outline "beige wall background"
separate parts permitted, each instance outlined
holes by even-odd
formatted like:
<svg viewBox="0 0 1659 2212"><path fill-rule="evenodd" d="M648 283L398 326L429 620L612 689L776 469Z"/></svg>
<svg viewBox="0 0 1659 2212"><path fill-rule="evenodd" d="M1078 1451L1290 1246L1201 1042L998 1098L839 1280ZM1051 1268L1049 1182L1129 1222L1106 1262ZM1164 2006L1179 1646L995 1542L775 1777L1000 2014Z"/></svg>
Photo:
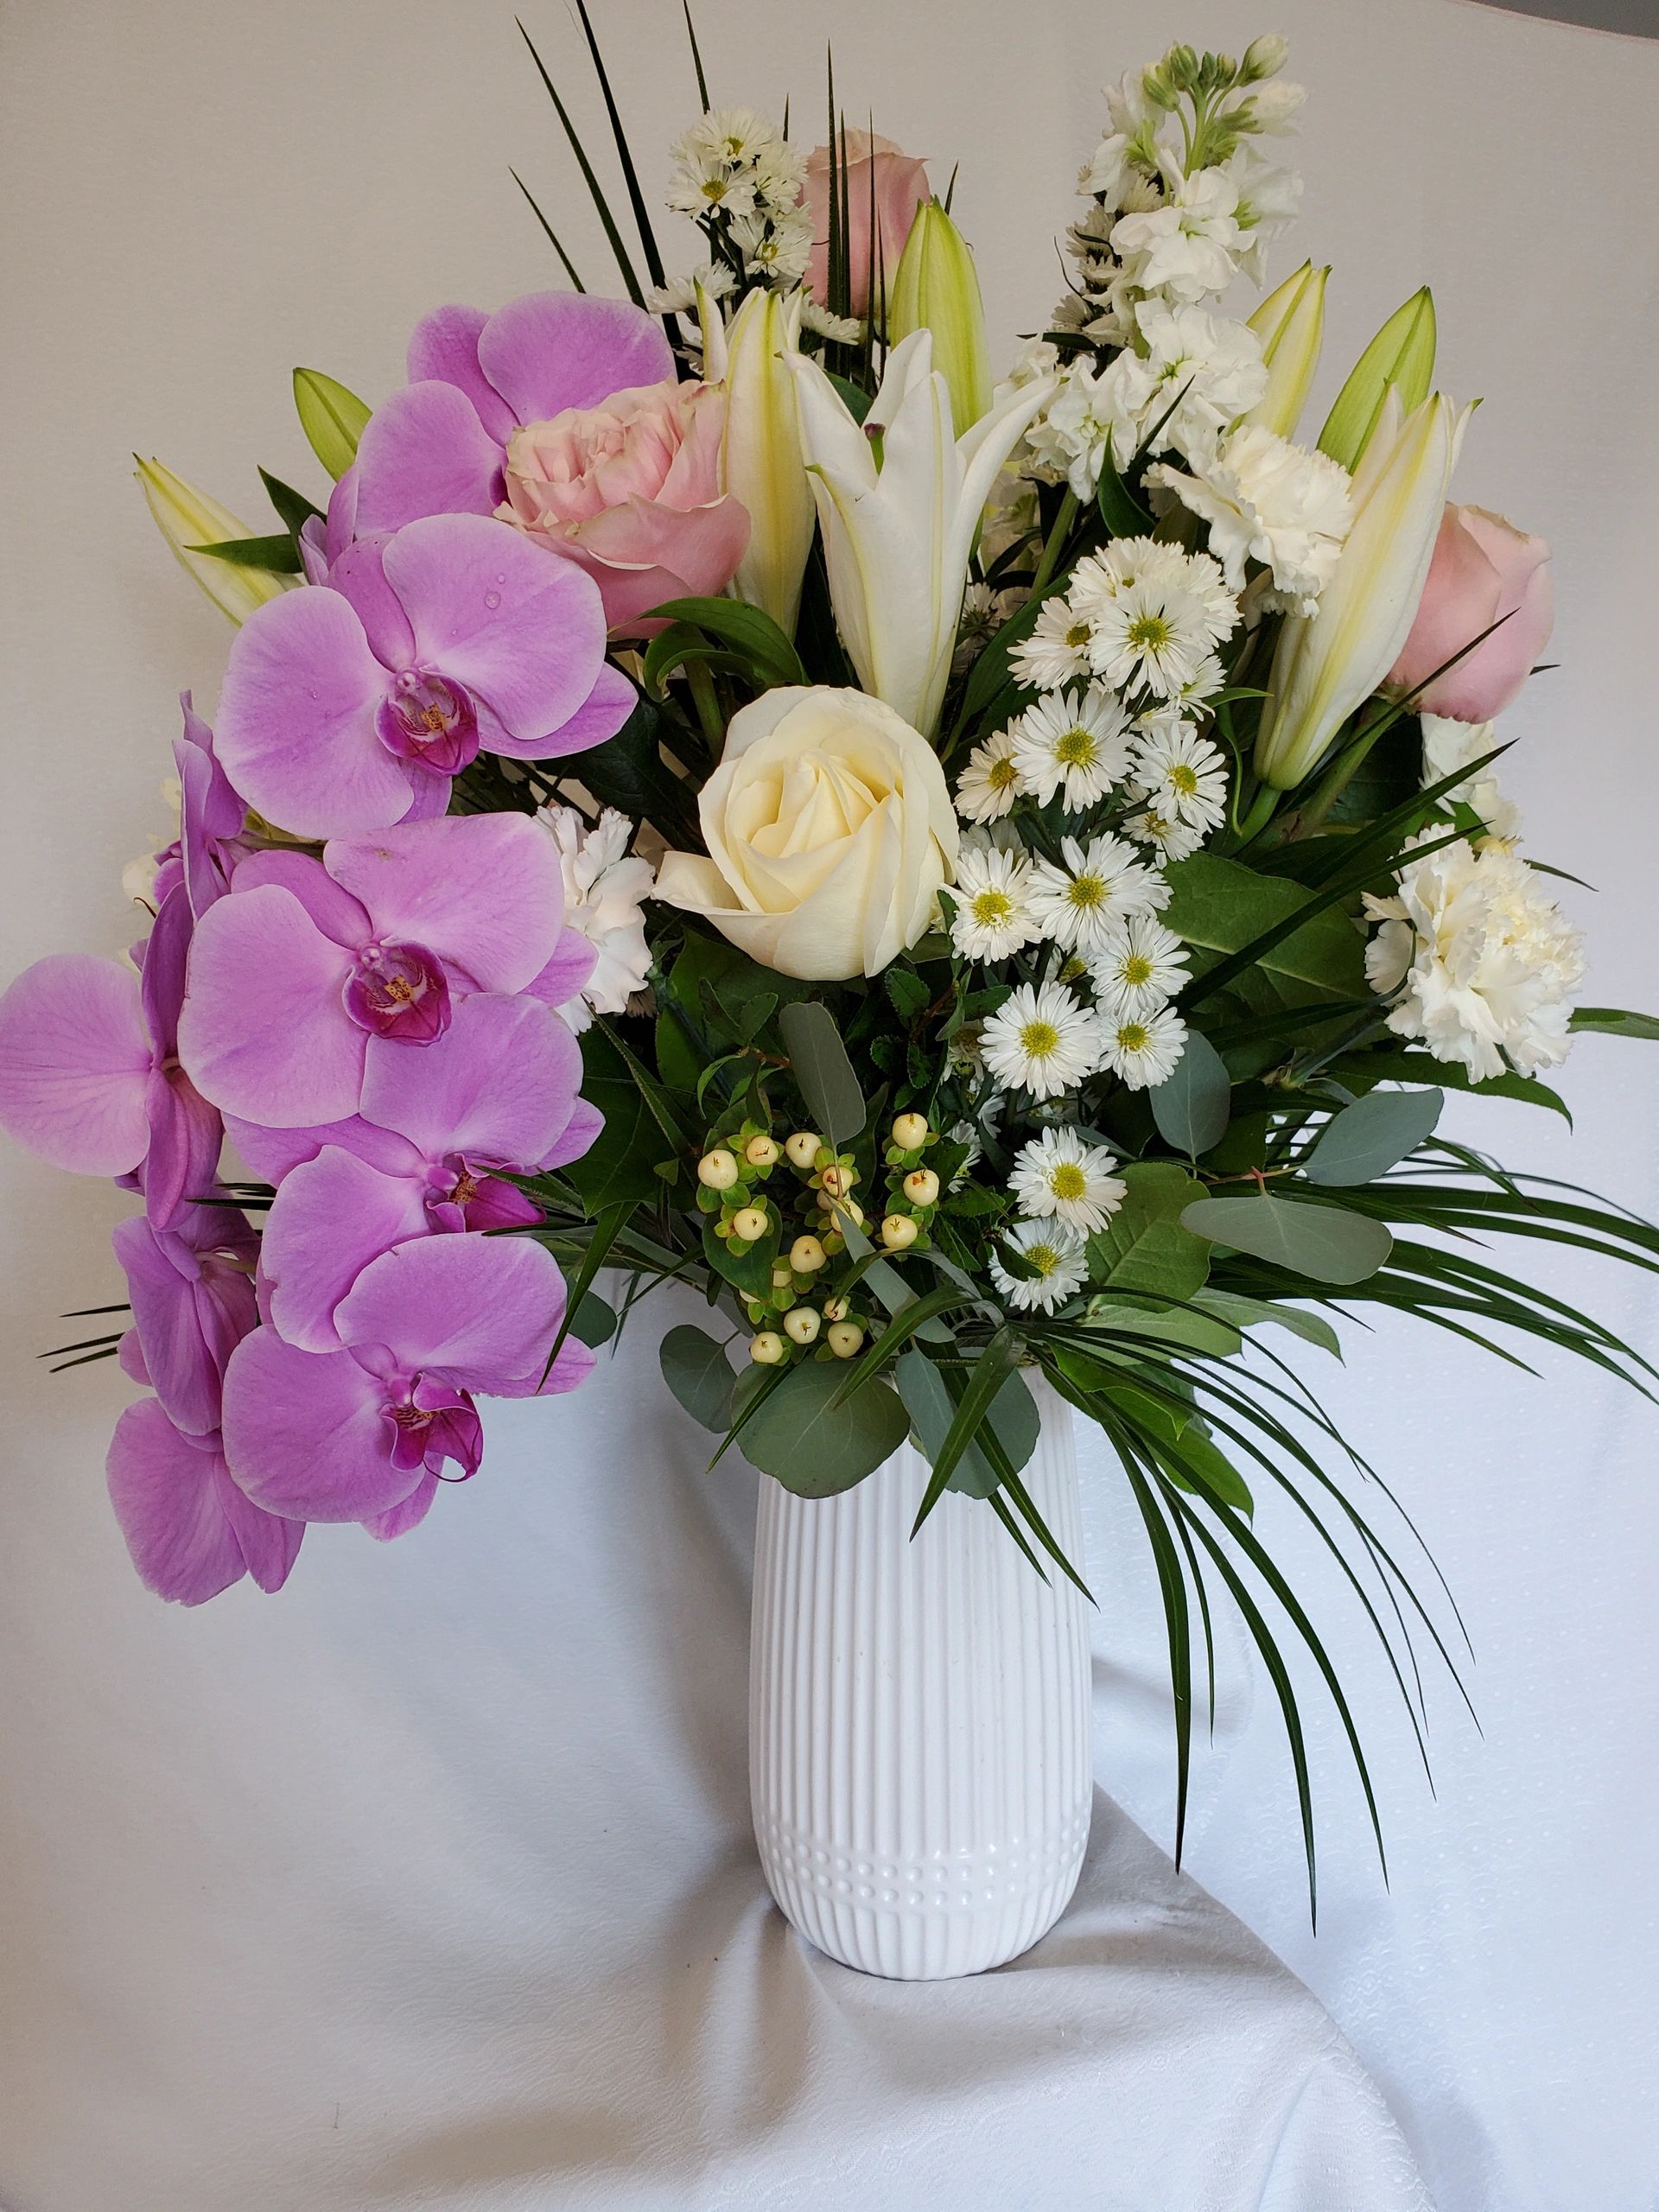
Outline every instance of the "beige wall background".
<svg viewBox="0 0 1659 2212"><path fill-rule="evenodd" d="M9 0L0 18L0 186L5 270L1 907L6 970L58 948L116 949L130 931L119 869L158 832L178 689L212 707L228 632L166 558L130 480L131 448L157 454L264 528L254 463L316 488L287 394L293 364L321 366L372 399L399 381L408 327L439 301L498 302L559 275L505 168L518 166L594 288L607 285L602 243L504 0ZM1651 696L1659 471L1653 437L1659 47L1442 0L1188 0L1177 10L1117 0L702 1L696 12L715 97L777 109L792 90L798 131L817 137L827 37L846 106L950 172L1001 338L1038 327L1058 285L1053 245L1103 114L1098 86L1178 35L1237 50L1258 29L1283 29L1310 96L1300 144L1306 211L1274 274L1306 256L1334 263L1323 402L1382 315L1425 279L1440 304L1442 385L1486 399L1467 441L1459 492L1548 535L1556 550L1559 671L1537 681L1505 724L1535 854L1600 887L1563 893L1592 934L1592 1000L1659 1004L1653 903L1659 787ZM1276 1724L1247 1702L1203 1789L1196 1870L1320 1991L1382 2082L1449 2212L1647 2212L1659 2177L1651 2106L1652 1866L1659 1505L1652 1409L1576 1370L1527 1378L1383 1330L1329 1393L1419 1517L1462 1599L1478 1649L1484 1746L1439 1696L1438 1803L1427 1798L1379 1695L1395 1886L1382 1892L1332 1754L1325 1932L1308 1941ZM163 1611L136 1587L101 1495L103 1446L126 1389L104 1367L48 1382L33 1359L61 1312L114 1295L106 1238L121 1202L7 1151L0 1158L0 1929L28 1927L42 1956L79 1905L54 1872L144 1778L98 1764L85 1726L119 1693L152 1702L188 1739L212 1675L259 1691L293 1668L297 1609L240 1591L200 1618ZM1653 1212L1659 1052L1588 1039L1566 1071L1575 1139L1514 1109L1481 1117L1478 1141ZM675 0L598 0L594 10L651 184L696 97ZM319 1532L327 1601L349 1613L372 1588L444 1567L438 1517L393 1554ZM1128 1714L1111 1731L1109 1781L1147 1826L1167 1826L1166 1754ZM597 143L601 126L573 19L557 0L529 0L525 19ZM1655 1351L1654 1308L1640 1289L1560 1256L1548 1278ZM1146 1592L1127 1556L1115 1595L1129 1633ZM181 1764L180 1818L212 1827L215 1805L194 1800ZM481 1547L493 1509L483 1485L465 1503ZM3 2025L14 2065L34 2037L27 2014ZM47 2193L48 2212L103 2212Z"/></svg>

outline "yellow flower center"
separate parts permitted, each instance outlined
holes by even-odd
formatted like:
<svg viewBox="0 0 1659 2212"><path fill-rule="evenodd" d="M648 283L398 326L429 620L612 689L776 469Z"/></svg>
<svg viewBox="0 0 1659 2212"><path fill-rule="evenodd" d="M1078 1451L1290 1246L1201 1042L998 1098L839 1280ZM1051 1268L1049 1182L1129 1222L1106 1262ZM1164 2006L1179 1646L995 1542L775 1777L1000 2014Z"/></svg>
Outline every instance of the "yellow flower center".
<svg viewBox="0 0 1659 2212"><path fill-rule="evenodd" d="M1120 979L1125 985L1134 988L1144 986L1150 982L1153 973L1153 963L1144 956L1132 954L1123 960L1120 967Z"/></svg>
<svg viewBox="0 0 1659 2212"><path fill-rule="evenodd" d="M1197 794L1198 787L1198 779L1196 772L1191 765L1184 762L1173 765L1168 771L1167 779L1172 789L1183 797L1191 798Z"/></svg>
<svg viewBox="0 0 1659 2212"><path fill-rule="evenodd" d="M1023 1256L1040 1277L1047 1278L1060 1263L1060 1255L1052 1245L1042 1243L1026 1248Z"/></svg>
<svg viewBox="0 0 1659 2212"><path fill-rule="evenodd" d="M1005 755L992 760L986 771L986 780L992 789L999 791L1009 789L1016 783L1018 772L1012 756Z"/></svg>
<svg viewBox="0 0 1659 2212"><path fill-rule="evenodd" d="M1075 908L1086 912L1092 911L1104 903L1109 895L1109 886L1098 874L1081 874L1071 879L1065 894L1067 901Z"/></svg>
<svg viewBox="0 0 1659 2212"><path fill-rule="evenodd" d="M1164 650L1172 643L1173 633L1170 623L1161 615L1145 614L1128 625L1127 638L1129 644L1141 652L1154 652Z"/></svg>
<svg viewBox="0 0 1659 2212"><path fill-rule="evenodd" d="M1042 1059L1050 1057L1058 1050L1060 1041L1059 1033L1052 1023L1035 1018L1023 1026L1020 1033L1020 1041L1022 1050L1031 1059Z"/></svg>
<svg viewBox="0 0 1659 2212"><path fill-rule="evenodd" d="M1094 734L1082 726L1075 726L1061 734L1054 747L1055 759L1065 768L1089 768L1096 763L1097 747Z"/></svg>
<svg viewBox="0 0 1659 2212"><path fill-rule="evenodd" d="M1050 1186L1054 1198L1065 1201L1078 1200L1085 1197L1087 1190L1087 1179L1081 1166L1072 1161L1063 1161L1053 1166L1050 1175Z"/></svg>
<svg viewBox="0 0 1659 2212"><path fill-rule="evenodd" d="M1084 621L1071 623L1065 633L1064 643L1072 650L1080 650L1087 645L1090 640L1090 630L1089 624Z"/></svg>
<svg viewBox="0 0 1659 2212"><path fill-rule="evenodd" d="M1128 1052L1139 1052L1147 1049L1149 1040L1147 1029L1139 1023L1130 1022L1121 1025L1116 1032L1116 1041L1121 1049Z"/></svg>
<svg viewBox="0 0 1659 2212"><path fill-rule="evenodd" d="M728 189L728 181L719 178L709 178L703 181L701 188L702 196L710 202L718 203L725 198Z"/></svg>
<svg viewBox="0 0 1659 2212"><path fill-rule="evenodd" d="M975 922L982 926L989 927L1006 923L1013 913L1013 901L1005 892L994 888L988 888L978 893L971 901L970 912Z"/></svg>

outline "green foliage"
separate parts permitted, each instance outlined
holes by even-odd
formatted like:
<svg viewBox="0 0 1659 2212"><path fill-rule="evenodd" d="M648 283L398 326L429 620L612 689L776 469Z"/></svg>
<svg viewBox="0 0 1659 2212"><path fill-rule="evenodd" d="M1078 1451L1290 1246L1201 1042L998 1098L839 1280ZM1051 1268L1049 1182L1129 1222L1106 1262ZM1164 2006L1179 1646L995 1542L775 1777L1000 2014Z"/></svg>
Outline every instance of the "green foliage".
<svg viewBox="0 0 1659 2212"><path fill-rule="evenodd" d="M334 480L342 477L355 460L359 439L372 410L344 385L318 371L296 367L293 373L294 398L301 425L315 456Z"/></svg>
<svg viewBox="0 0 1659 2212"><path fill-rule="evenodd" d="M1417 1091L1374 1091L1344 1107L1325 1127L1300 1167L1308 1181L1322 1186L1344 1187L1368 1184L1386 1173L1427 1141L1436 1126L1444 1103L1441 1092L1433 1089Z"/></svg>
<svg viewBox="0 0 1659 2212"><path fill-rule="evenodd" d="M760 1402L742 1433L741 1449L750 1463L801 1497L823 1497L846 1491L869 1474L904 1443L911 1420L898 1395L885 1382L871 1381L844 1401L837 1397L840 1374L835 1364L810 1360L787 1370L781 1382Z"/></svg>
<svg viewBox="0 0 1659 2212"><path fill-rule="evenodd" d="M832 1015L820 1001L808 999L784 1007L779 1015L779 1028L791 1060L792 1075L808 1109L833 1149L839 1149L862 1131L868 1112L859 1082Z"/></svg>
<svg viewBox="0 0 1659 2212"><path fill-rule="evenodd" d="M665 1382L678 1402L701 1426L719 1434L726 1430L731 1420L735 1377L722 1343L692 1325L681 1325L667 1332L659 1344L659 1361Z"/></svg>
<svg viewBox="0 0 1659 2212"><path fill-rule="evenodd" d="M1298 922L1310 904L1306 893L1282 879L1260 874L1241 863L1204 850L1166 870L1173 896L1160 918L1199 954L1224 955L1245 967L1260 966L1274 977L1330 997L1348 1001L1369 999L1363 960L1363 941L1344 916L1329 906ZM1199 959L1193 962L1198 978L1208 977L1212 989L1221 963Z"/></svg>
<svg viewBox="0 0 1659 2212"><path fill-rule="evenodd" d="M1263 1194L1203 1198L1183 1209L1181 1224L1196 1236L1231 1247L1318 1283L1347 1285L1363 1281L1387 1261L1393 1239L1381 1224L1335 1205L1317 1205Z"/></svg>
<svg viewBox="0 0 1659 2212"><path fill-rule="evenodd" d="M1225 1135L1231 1111L1231 1080L1226 1065L1202 1031L1190 1029L1182 1055L1170 1076L1150 1093L1154 1116L1160 1134L1174 1149L1193 1159L1210 1151Z"/></svg>
<svg viewBox="0 0 1659 2212"><path fill-rule="evenodd" d="M1125 1170L1126 1196L1103 1229L1089 1237L1090 1281L1103 1288L1172 1300L1189 1300L1204 1284L1209 1267L1208 1245L1182 1224L1182 1215L1201 1196L1202 1185L1175 1163L1154 1162L1131 1166Z"/></svg>

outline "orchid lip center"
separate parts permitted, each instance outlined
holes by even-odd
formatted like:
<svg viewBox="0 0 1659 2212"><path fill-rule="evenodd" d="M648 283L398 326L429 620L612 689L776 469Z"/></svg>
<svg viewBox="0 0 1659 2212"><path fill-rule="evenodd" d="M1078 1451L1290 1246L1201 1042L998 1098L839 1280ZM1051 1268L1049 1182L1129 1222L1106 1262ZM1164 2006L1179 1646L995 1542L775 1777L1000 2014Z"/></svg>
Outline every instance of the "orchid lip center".
<svg viewBox="0 0 1659 2212"><path fill-rule="evenodd" d="M464 686L435 672L416 667L397 672L376 715L376 730L380 742L393 757L452 776L471 763L479 751L478 718L474 703Z"/></svg>
<svg viewBox="0 0 1659 2212"><path fill-rule="evenodd" d="M342 989L342 1004L353 1024L373 1035L407 1044L430 1044L448 1030L451 1016L451 995L443 964L429 949L415 944L387 941L364 946Z"/></svg>

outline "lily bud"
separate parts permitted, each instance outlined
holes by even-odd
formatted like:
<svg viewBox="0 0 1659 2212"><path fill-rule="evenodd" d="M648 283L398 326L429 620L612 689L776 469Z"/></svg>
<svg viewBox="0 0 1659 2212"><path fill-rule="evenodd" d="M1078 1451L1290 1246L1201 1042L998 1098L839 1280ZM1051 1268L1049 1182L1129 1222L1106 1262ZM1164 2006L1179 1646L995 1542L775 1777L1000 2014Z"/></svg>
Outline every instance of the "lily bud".
<svg viewBox="0 0 1659 2212"><path fill-rule="evenodd" d="M1319 448L1353 473L1365 454L1390 385L1396 390L1403 413L1410 417L1428 396L1436 353L1436 321L1431 291L1424 286L1390 316L1367 347L1341 391L1319 435Z"/></svg>
<svg viewBox="0 0 1659 2212"><path fill-rule="evenodd" d="M1286 620L1278 643L1255 758L1255 769L1264 783L1281 791L1295 787L1314 769L1343 723L1374 692L1392 668L1411 628L1433 553L1448 485L1469 413L1438 393L1405 416L1396 391L1384 392L1378 421L1352 485L1353 524L1333 575L1320 594L1314 615Z"/></svg>
<svg viewBox="0 0 1659 2212"><path fill-rule="evenodd" d="M337 481L355 461L359 438L372 412L366 403L337 380L319 371L297 367L293 373L294 397L302 428L318 460Z"/></svg>
<svg viewBox="0 0 1659 2212"><path fill-rule="evenodd" d="M890 345L923 327L933 332L933 366L944 376L950 396L954 425L958 437L988 411L992 385L982 296L972 253L949 214L938 201L927 200L918 207L889 290L887 330Z"/></svg>
<svg viewBox="0 0 1659 2212"><path fill-rule="evenodd" d="M268 569L242 566L190 549L206 543L247 540L257 535L251 527L224 506L156 461L137 460L136 476L155 522L182 568L220 610L238 626L261 605L287 589L296 579Z"/></svg>
<svg viewBox="0 0 1659 2212"><path fill-rule="evenodd" d="M803 294L798 289L785 299L769 290L751 291L727 328L716 304L699 287L698 305L703 340L705 378L726 385L726 418L721 446L720 488L740 501L751 518L748 544L733 580L737 596L766 612L789 636L793 633L815 525L815 508L802 450L794 385L784 356L798 353Z"/></svg>
<svg viewBox="0 0 1659 2212"><path fill-rule="evenodd" d="M1262 302L1248 322L1261 341L1268 374L1262 397L1243 419L1246 423L1264 427L1282 438L1292 439L1319 364L1323 339L1325 291L1330 269L1306 263Z"/></svg>

